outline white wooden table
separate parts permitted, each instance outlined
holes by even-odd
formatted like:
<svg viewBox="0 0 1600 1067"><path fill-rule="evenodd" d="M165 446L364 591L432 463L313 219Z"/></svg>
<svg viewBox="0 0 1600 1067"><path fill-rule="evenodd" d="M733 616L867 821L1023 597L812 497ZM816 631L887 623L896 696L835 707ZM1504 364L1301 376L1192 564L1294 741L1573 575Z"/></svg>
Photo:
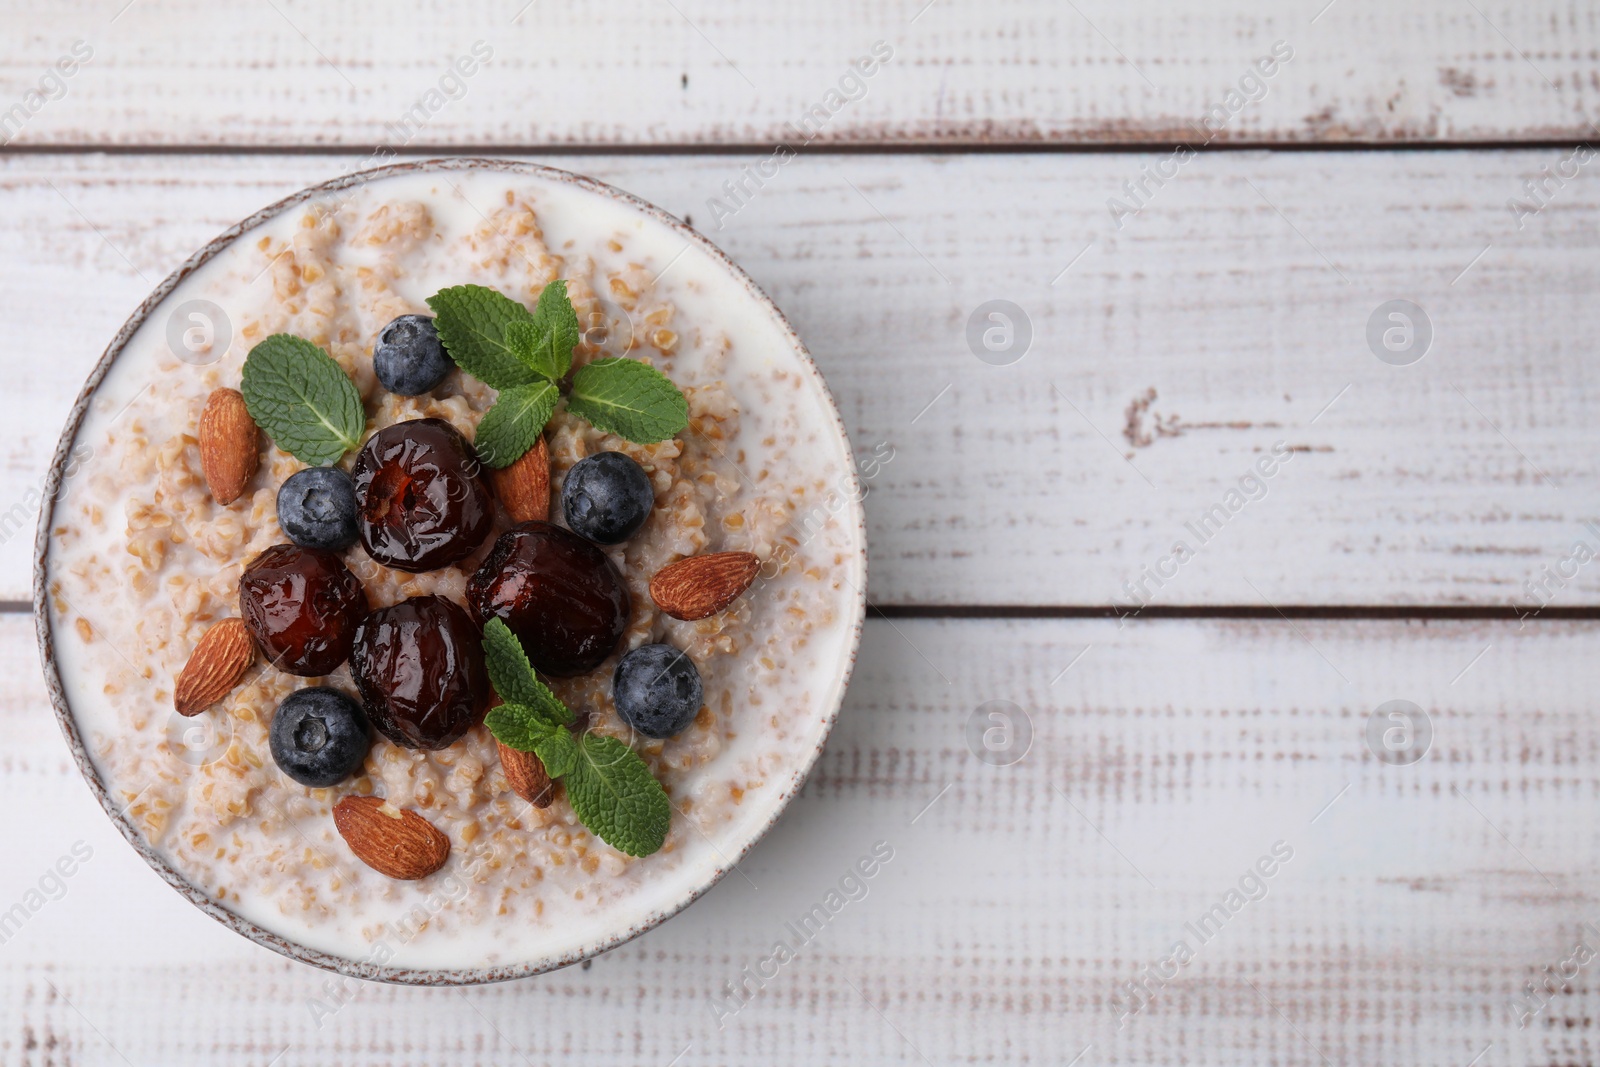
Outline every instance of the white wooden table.
<svg viewBox="0 0 1600 1067"><path fill-rule="evenodd" d="M1599 196L1583 141L1596 136L1600 5L1569 0L1255 0L910 0L727 5L703 0L205 3L200 0L6 0L0 22L0 270L6 299L0 445L0 913L21 903L25 918L0 942L0 1064L769 1064L902 1063L1495 1065L1600 1061L1600 959L1600 885L1600 507ZM44 698L26 600L37 490L70 401L108 338L152 285L225 225L303 185L384 159L379 148L407 156L521 154L606 179L690 219L752 273L794 320L834 388L858 451L893 450L869 496L873 612L844 715L806 791L741 870L674 921L578 970L466 992L345 984L230 935L163 886L111 829L74 770ZM734 1014L723 996L878 841L894 850L880 877ZM975 311L994 299L1017 305L1031 342L998 355L968 342ZM799 154L730 217L707 202L782 141ZM1013 748L984 760L969 743L971 721L998 701L1014 710ZM1369 323L1389 301L1409 301L1419 329L1401 352L1369 343ZM1392 700L1413 703L1411 748L1389 753L1368 722ZM892 55L868 78L845 76L880 40ZM490 55L468 78L450 70L474 49Z"/></svg>

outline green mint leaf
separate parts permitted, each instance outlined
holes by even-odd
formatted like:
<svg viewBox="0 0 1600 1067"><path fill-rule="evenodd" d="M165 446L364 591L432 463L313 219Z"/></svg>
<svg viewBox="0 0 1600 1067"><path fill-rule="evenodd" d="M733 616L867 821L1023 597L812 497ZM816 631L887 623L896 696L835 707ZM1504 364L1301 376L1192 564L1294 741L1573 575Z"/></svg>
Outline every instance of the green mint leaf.
<svg viewBox="0 0 1600 1067"><path fill-rule="evenodd" d="M580 340L580 327L578 317L569 297L565 280L557 279L545 287L540 296L533 318L534 323L539 332L532 356L534 369L552 380L560 380L570 371L572 352Z"/></svg>
<svg viewBox="0 0 1600 1067"><path fill-rule="evenodd" d="M241 391L251 418L270 436L277 447L313 467L334 464L349 450L357 446L367 423L360 394L344 370L320 346L290 334L273 334L253 347L244 365Z"/></svg>
<svg viewBox="0 0 1600 1067"><path fill-rule="evenodd" d="M537 381L531 384L515 386L501 391L497 401L480 422L475 435L474 444L481 460L495 469L509 466L534 446L553 412L559 397L559 388L551 381Z"/></svg>
<svg viewBox="0 0 1600 1067"><path fill-rule="evenodd" d="M542 292L531 320L519 320L507 324L505 341L524 363L541 376L557 382L570 371L572 352L580 338L579 321L566 290L566 281L559 279L547 285Z"/></svg>
<svg viewBox="0 0 1600 1067"><path fill-rule="evenodd" d="M568 729L556 729L536 745L533 751L543 765L548 776L552 778L560 778L570 773L576 765L579 758L579 744Z"/></svg>
<svg viewBox="0 0 1600 1067"><path fill-rule="evenodd" d="M489 710L484 721L493 736L508 747L527 752L534 752L551 737L558 734L570 738L570 733L562 727L548 722L532 707L514 703L505 703Z"/></svg>
<svg viewBox="0 0 1600 1067"><path fill-rule="evenodd" d="M436 315L434 323L446 352L463 370L499 391L539 381L539 375L507 344L507 327L512 322L531 321L533 316L523 305L489 288L476 285L462 285L443 289L426 301Z"/></svg>
<svg viewBox="0 0 1600 1067"><path fill-rule="evenodd" d="M517 705L530 710L551 726L565 726L573 721L573 714L548 687L538 679L519 641L502 619L492 617L484 627L484 651L488 674L496 692L507 705ZM507 745L517 746L501 738Z"/></svg>
<svg viewBox="0 0 1600 1067"><path fill-rule="evenodd" d="M666 376L644 363L623 357L613 357L590 362L575 373L567 409L605 432L615 434L635 443L652 443L670 438L688 425L688 401Z"/></svg>
<svg viewBox="0 0 1600 1067"><path fill-rule="evenodd" d="M571 807L585 826L612 847L631 856L646 856L661 848L670 823L671 808L667 795L642 758L621 740L587 732L577 744L578 757L564 778Z"/></svg>
<svg viewBox="0 0 1600 1067"><path fill-rule="evenodd" d="M540 326L531 320L514 320L505 325L505 339L506 347L511 350L522 363L542 377L547 378L554 377L539 367L539 351L544 332Z"/></svg>

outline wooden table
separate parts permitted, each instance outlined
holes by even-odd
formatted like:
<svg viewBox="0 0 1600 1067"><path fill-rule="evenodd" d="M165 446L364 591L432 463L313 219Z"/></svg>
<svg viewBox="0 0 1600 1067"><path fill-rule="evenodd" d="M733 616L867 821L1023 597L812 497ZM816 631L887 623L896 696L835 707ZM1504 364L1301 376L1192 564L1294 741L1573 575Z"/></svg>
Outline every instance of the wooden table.
<svg viewBox="0 0 1600 1067"><path fill-rule="evenodd" d="M1600 725L1600 502L1594 424L1600 409L1600 195L1590 174L1600 6L1563 0L1206 2L990 0L721 5L702 0L361 3L63 0L6 4L0 60L0 271L7 300L0 469L0 811L7 813L0 910L23 907L0 947L0 1062L7 1064L668 1064L899 1063L1500 1065L1597 1062L1600 964ZM527 156L614 182L691 220L742 264L792 317L834 389L859 454L893 455L870 480L871 618L844 714L804 794L740 870L678 919L580 969L464 992L343 983L230 935L160 884L112 830L73 768L40 684L27 597L37 491L69 403L106 341L152 285L221 228L296 188L388 157ZM773 943L880 841L894 857L793 962L756 981ZM796 155L743 203L711 202L782 142ZM735 1012L726 989L757 991Z"/></svg>

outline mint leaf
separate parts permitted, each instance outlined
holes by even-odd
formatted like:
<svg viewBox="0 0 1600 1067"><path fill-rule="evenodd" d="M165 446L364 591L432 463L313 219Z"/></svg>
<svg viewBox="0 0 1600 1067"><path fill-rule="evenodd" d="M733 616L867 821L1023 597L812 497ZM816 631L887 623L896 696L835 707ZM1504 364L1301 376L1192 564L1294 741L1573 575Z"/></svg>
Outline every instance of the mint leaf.
<svg viewBox="0 0 1600 1067"><path fill-rule="evenodd" d="M531 321L508 323L506 342L530 368L550 381L559 381L570 369L572 352L580 338L579 322L567 292L565 280L559 279L544 287Z"/></svg>
<svg viewBox="0 0 1600 1067"><path fill-rule="evenodd" d="M241 391L252 420L270 436L276 446L311 466L330 466L358 444L367 423L359 392L344 370L320 347L298 336L274 333L254 346L245 361Z"/></svg>
<svg viewBox="0 0 1600 1067"><path fill-rule="evenodd" d="M525 707L552 726L566 725L573 721L573 713L537 677L517 638L503 620L492 617L484 627L484 649L487 671L495 691L506 704ZM512 747L519 747L508 741L504 742Z"/></svg>
<svg viewBox="0 0 1600 1067"><path fill-rule="evenodd" d="M615 434L635 443L652 443L670 438L688 425L688 410L686 398L665 375L644 363L623 357L613 357L590 362L575 373L567 409L605 432Z"/></svg>
<svg viewBox="0 0 1600 1067"><path fill-rule="evenodd" d="M569 730L557 728L547 737L536 744L533 750L544 766L547 774L553 778L560 778L570 773L579 759L579 745Z"/></svg>
<svg viewBox="0 0 1600 1067"><path fill-rule="evenodd" d="M474 444L481 460L493 468L502 468L510 465L533 447L551 416L559 397L559 388L551 381L537 381L531 384L515 386L501 391L497 401L480 422L475 435Z"/></svg>
<svg viewBox="0 0 1600 1067"><path fill-rule="evenodd" d="M489 710L484 721L493 736L508 747L527 752L533 752L555 735L562 735L570 740L571 734L563 727L548 722L534 708L514 703L505 703Z"/></svg>
<svg viewBox="0 0 1600 1067"><path fill-rule="evenodd" d="M435 327L448 354L463 370L499 391L539 381L539 374L520 358L515 350L507 344L507 326L513 322L531 321L533 317L523 305L489 288L474 284L445 288L426 300L435 315Z"/></svg>
<svg viewBox="0 0 1600 1067"><path fill-rule="evenodd" d="M585 826L612 847L631 856L646 856L661 848L670 823L671 807L665 792L641 757L619 739L587 732L578 744L578 758L564 778L571 807Z"/></svg>
<svg viewBox="0 0 1600 1067"><path fill-rule="evenodd" d="M552 377L537 366L538 352L543 335L542 328L530 319L507 322L505 329L505 345L522 363L541 377L546 378Z"/></svg>

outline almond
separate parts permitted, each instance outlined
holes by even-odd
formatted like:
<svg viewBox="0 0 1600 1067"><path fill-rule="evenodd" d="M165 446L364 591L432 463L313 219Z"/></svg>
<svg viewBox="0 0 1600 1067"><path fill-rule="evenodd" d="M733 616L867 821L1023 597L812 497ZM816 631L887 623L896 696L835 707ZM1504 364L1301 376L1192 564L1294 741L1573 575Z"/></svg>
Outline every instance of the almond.
<svg viewBox="0 0 1600 1067"><path fill-rule="evenodd" d="M238 499L257 470L259 463L259 434L240 392L232 389L217 389L210 396L199 421L198 438L202 467L211 493L219 504L226 506Z"/></svg>
<svg viewBox="0 0 1600 1067"><path fill-rule="evenodd" d="M346 795L334 807L333 816L337 830L358 858L380 873L399 880L420 879L441 869L450 854L450 839L415 811L399 809L381 798L372 796Z"/></svg>
<svg viewBox="0 0 1600 1067"><path fill-rule="evenodd" d="M542 437L520 458L505 468L494 470L492 475L495 491L514 522L544 521L548 519L550 507L550 463L547 445Z"/></svg>
<svg viewBox="0 0 1600 1067"><path fill-rule="evenodd" d="M555 787L538 757L534 754L511 748L497 741L500 761L506 778L513 792L521 798L540 808L549 807L555 798Z"/></svg>
<svg viewBox="0 0 1600 1067"><path fill-rule="evenodd" d="M240 681L255 659L255 647L244 622L238 618L230 618L217 623L204 634L178 678L174 690L174 705L180 715L193 716L211 706L228 694Z"/></svg>
<svg viewBox="0 0 1600 1067"><path fill-rule="evenodd" d="M650 595L658 607L672 617L687 621L699 620L723 611L743 594L753 581L760 567L760 558L749 552L725 552L685 558L660 570L649 582Z"/></svg>

